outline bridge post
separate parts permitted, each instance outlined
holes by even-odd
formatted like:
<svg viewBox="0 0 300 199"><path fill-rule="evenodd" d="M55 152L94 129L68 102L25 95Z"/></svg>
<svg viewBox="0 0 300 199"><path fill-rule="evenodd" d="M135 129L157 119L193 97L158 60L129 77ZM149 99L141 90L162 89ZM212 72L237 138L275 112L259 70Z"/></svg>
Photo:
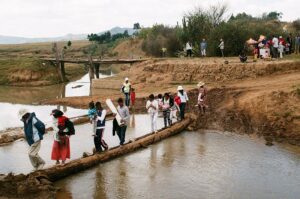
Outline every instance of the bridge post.
<svg viewBox="0 0 300 199"><path fill-rule="evenodd" d="M55 54L56 62L56 69L59 76L61 82L65 82L66 80L64 75L62 71L61 64L61 63L58 50L57 43L53 43L53 50Z"/></svg>
<svg viewBox="0 0 300 199"><path fill-rule="evenodd" d="M95 68L92 57L91 55L88 56L89 62L89 74L91 82L92 84L92 79L94 79L95 75Z"/></svg>
<svg viewBox="0 0 300 199"><path fill-rule="evenodd" d="M100 64L98 63L93 64L95 65L95 70L96 78L99 79L100 77L99 78L100 68Z"/></svg>

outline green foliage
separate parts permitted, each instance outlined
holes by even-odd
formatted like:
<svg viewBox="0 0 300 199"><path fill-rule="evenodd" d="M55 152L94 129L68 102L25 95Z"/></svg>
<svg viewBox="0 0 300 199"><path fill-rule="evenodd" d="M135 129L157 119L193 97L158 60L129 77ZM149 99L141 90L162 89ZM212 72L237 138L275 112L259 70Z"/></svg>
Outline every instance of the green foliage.
<svg viewBox="0 0 300 199"><path fill-rule="evenodd" d="M151 29L142 30L139 36L145 39L143 43L142 48L147 54L157 56L161 56L162 52L162 48L167 48L167 54L170 56L175 56L175 52L179 49L180 49L182 45L181 44L179 35L180 33L180 29L162 25L155 24Z"/></svg>
<svg viewBox="0 0 300 199"><path fill-rule="evenodd" d="M128 38L129 36L127 29L126 31L125 29L124 33L120 33L112 35L110 31L108 31L100 35L92 33L87 36L88 40L94 42L98 42L96 43L101 44L113 42L121 38Z"/></svg>
<svg viewBox="0 0 300 199"><path fill-rule="evenodd" d="M275 11L274 11L267 13L263 13L262 18L264 20L280 20L282 17L283 13Z"/></svg>
<svg viewBox="0 0 300 199"><path fill-rule="evenodd" d="M68 41L67 44L68 47L71 47L72 43L71 41Z"/></svg>
<svg viewBox="0 0 300 199"><path fill-rule="evenodd" d="M296 31L299 32L300 30L300 19L298 19L294 21L293 22L292 24Z"/></svg>
<svg viewBox="0 0 300 199"><path fill-rule="evenodd" d="M136 30L142 29L141 28L141 27L139 23L134 23L133 29Z"/></svg>

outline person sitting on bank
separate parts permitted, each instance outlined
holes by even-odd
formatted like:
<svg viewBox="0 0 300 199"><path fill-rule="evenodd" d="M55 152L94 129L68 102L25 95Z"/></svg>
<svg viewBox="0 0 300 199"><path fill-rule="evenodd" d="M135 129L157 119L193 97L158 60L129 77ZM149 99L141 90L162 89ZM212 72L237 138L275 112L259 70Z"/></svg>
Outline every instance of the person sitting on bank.
<svg viewBox="0 0 300 199"><path fill-rule="evenodd" d="M120 142L120 146L124 145L125 141L125 139L127 127L129 123L130 116L128 107L125 104L124 106L124 102L122 98L119 98L118 101L118 105L117 110L121 118L121 123L120 127L119 127L117 132Z"/></svg>
<svg viewBox="0 0 300 199"><path fill-rule="evenodd" d="M33 167L37 170L39 170L43 168L45 164L45 162L38 154L40 150L41 146L41 141L43 140L43 136L45 133L45 127L44 123L39 120L36 116L35 113L29 113L28 111L24 110L20 110L19 115L21 116L21 120L24 124L24 128L25 138L30 147L28 153L30 161Z"/></svg>
<svg viewBox="0 0 300 199"><path fill-rule="evenodd" d="M131 83L130 84L129 79L130 78L126 77L122 87L122 92L124 93L125 97L125 104L128 108L130 104L130 99Z"/></svg>
<svg viewBox="0 0 300 199"><path fill-rule="evenodd" d="M108 150L108 146L106 142L105 142L103 138L105 127L106 119L106 115L107 111L104 109L103 108L100 102L96 102L95 107L96 105L96 131L94 137L94 143L96 151L97 152L101 152L104 150ZM103 146L103 150L102 148Z"/></svg>

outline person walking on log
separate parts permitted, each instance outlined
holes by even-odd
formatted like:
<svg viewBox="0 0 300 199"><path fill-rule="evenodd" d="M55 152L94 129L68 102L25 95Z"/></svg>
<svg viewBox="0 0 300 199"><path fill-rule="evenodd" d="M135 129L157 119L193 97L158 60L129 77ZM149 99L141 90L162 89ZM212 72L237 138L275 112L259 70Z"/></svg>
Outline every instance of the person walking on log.
<svg viewBox="0 0 300 199"><path fill-rule="evenodd" d="M158 101L154 99L154 95L152 93L149 97L149 99L146 104L146 108L148 113L150 117L151 125L151 132L152 132L156 133L157 131L157 124L158 112L159 108Z"/></svg>
<svg viewBox="0 0 300 199"><path fill-rule="evenodd" d="M54 109L51 114L53 117L53 128L55 133L54 136L54 140L53 144L52 149L51 159L56 161L56 164L60 164L60 159L62 162L62 164L65 164L66 159L70 159L70 144L69 137L70 133L67 132L70 130L67 125L69 118L65 117L63 112L57 109Z"/></svg>
<svg viewBox="0 0 300 199"><path fill-rule="evenodd" d="M170 116L171 108L173 105L174 107L174 100L170 97L169 93L165 93L164 96L163 101L162 99L163 104L162 106L164 122L165 128L167 128L167 127L172 125L172 120Z"/></svg>
<svg viewBox="0 0 300 199"><path fill-rule="evenodd" d="M182 121L185 117L185 111L186 105L189 100L187 93L185 92L182 86L178 86L177 90L178 90L177 96L181 97L180 98L180 106L179 104L180 112L180 118Z"/></svg>
<svg viewBox="0 0 300 199"><path fill-rule="evenodd" d="M96 152L102 152L103 150L108 150L108 146L104 140L103 138L105 127L106 119L106 115L107 111L104 109L103 108L100 102L96 102L95 107L96 105L96 131L94 137L94 141ZM103 149L102 148L103 146Z"/></svg>
<svg viewBox="0 0 300 199"><path fill-rule="evenodd" d="M37 170L39 170L43 168L45 164L45 161L37 154L40 150L41 146L41 141L43 140L43 136L45 133L45 127L44 123L39 120L36 116L35 113L29 113L28 111L24 110L20 110L19 115L21 116L21 120L24 124L24 128L25 138L30 147L28 153L30 161L33 167Z"/></svg>
<svg viewBox="0 0 300 199"><path fill-rule="evenodd" d="M91 124L93 125L93 133L97 132L96 131L96 120L95 122L96 116L96 111L95 104L92 100L89 104L88 116Z"/></svg>
<svg viewBox="0 0 300 199"><path fill-rule="evenodd" d="M122 87L122 92L124 93L125 97L125 104L128 108L130 104L130 99L131 83L129 82L129 78L126 77Z"/></svg>
<svg viewBox="0 0 300 199"><path fill-rule="evenodd" d="M207 93L207 89L203 86L205 86L205 83L203 82L199 82L197 86L199 90L198 101L198 107L202 115L203 114L206 112L207 105L206 103L207 99L206 101Z"/></svg>
<svg viewBox="0 0 300 199"><path fill-rule="evenodd" d="M129 123L130 116L128 107L125 104L124 106L124 102L122 98L119 98L118 101L118 105L117 110L120 115L121 119L121 123L122 123L118 129L117 133L120 141L120 146L124 145L125 141L125 137L127 128L127 126Z"/></svg>

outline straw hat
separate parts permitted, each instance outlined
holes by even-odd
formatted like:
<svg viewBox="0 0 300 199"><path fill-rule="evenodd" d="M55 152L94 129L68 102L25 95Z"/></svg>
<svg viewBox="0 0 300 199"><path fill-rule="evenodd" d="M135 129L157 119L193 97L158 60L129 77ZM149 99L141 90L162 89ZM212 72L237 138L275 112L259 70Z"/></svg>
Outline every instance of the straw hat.
<svg viewBox="0 0 300 199"><path fill-rule="evenodd" d="M184 90L182 86L178 86L177 90L180 91L180 90Z"/></svg>
<svg viewBox="0 0 300 199"><path fill-rule="evenodd" d="M24 109L20 109L18 114L19 116L19 118L22 118L27 112L28 114L28 110Z"/></svg>
<svg viewBox="0 0 300 199"><path fill-rule="evenodd" d="M203 82L199 82L197 85L197 87L200 87L205 85L205 83Z"/></svg>

